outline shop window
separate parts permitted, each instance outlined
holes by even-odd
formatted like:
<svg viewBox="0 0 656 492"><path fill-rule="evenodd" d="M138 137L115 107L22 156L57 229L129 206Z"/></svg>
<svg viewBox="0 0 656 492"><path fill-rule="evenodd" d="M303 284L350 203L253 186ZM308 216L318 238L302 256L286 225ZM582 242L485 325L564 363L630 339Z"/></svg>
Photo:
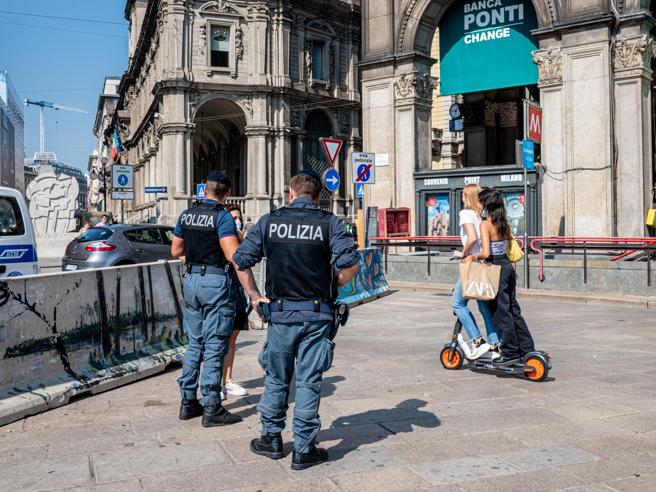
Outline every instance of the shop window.
<svg viewBox="0 0 656 492"><path fill-rule="evenodd" d="M312 42L312 78L315 80L325 80L325 53L326 43L323 41L318 41L316 40Z"/></svg>
<svg viewBox="0 0 656 492"><path fill-rule="evenodd" d="M434 237L444 237L449 235L450 227L450 203L448 194L432 194L427 196L426 206L427 212L427 235Z"/></svg>
<svg viewBox="0 0 656 492"><path fill-rule="evenodd" d="M230 44L231 30L229 26L219 26L213 25L210 29L211 34L210 39L210 63L212 67L226 68L230 68Z"/></svg>

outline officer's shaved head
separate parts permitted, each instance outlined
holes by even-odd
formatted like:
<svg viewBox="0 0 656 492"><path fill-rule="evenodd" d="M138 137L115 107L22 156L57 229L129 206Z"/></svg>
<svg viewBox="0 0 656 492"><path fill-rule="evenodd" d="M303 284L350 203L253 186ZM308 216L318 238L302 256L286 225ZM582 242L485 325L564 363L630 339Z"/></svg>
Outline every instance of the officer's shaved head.
<svg viewBox="0 0 656 492"><path fill-rule="evenodd" d="M306 196L315 201L319 199L322 188L322 184L320 178L313 172L306 172L302 171L292 178L290 182L290 187L293 191L296 197Z"/></svg>

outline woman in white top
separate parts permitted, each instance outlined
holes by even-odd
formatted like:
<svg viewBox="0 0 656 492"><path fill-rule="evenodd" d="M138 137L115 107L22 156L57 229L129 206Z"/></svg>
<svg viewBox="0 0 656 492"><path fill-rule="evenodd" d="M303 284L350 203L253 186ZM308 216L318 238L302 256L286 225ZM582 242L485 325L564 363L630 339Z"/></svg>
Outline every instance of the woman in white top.
<svg viewBox="0 0 656 492"><path fill-rule="evenodd" d="M463 297L460 279L459 277L453 291L452 304L455 313L465 329L473 345L474 355L477 356L491 349L498 350L499 338L491 316L490 309L486 301L477 301L479 310L485 323L489 344L485 340L481 334L474 317L468 306L468 300ZM461 258L481 253L481 239L480 228L482 220L481 215L483 208L478 198L481 188L476 184L465 185L462 196L464 206L459 215L460 234L464 250L454 252L454 256Z"/></svg>

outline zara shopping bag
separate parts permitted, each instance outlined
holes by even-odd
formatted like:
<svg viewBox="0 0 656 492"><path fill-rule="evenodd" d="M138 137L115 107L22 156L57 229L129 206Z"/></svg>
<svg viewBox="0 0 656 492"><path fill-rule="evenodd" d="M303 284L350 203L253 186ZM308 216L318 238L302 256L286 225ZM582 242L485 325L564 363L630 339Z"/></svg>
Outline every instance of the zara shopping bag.
<svg viewBox="0 0 656 492"><path fill-rule="evenodd" d="M498 292L501 268L501 266L484 263L478 263L474 262L466 263L459 264L462 292L465 299L486 300L491 300L496 298Z"/></svg>

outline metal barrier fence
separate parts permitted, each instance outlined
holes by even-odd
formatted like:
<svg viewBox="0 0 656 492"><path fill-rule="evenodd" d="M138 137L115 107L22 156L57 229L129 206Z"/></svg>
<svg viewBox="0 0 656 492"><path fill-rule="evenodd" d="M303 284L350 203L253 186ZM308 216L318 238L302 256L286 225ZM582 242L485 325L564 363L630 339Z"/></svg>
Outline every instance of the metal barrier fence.
<svg viewBox="0 0 656 492"><path fill-rule="evenodd" d="M562 253L582 254L583 282L588 284L589 252L604 253L612 257L609 261L627 260L632 254L634 260L644 259L646 264L647 287L652 285L652 255L656 255L656 238L647 237L639 238L578 237L564 237L530 236L529 241L530 251L538 255L539 261L539 279L542 283L546 278L544 273L545 251L550 251ZM407 248L416 250L420 248L426 251L427 261L427 274L431 276L431 252L449 251L463 247L459 236L432 237L426 236L412 236L410 237L375 237L371 239L371 246L383 249L385 271L388 271L388 262L389 248ZM523 238L517 237L517 241L523 249ZM529 269L529 262L525 262L524 267Z"/></svg>

